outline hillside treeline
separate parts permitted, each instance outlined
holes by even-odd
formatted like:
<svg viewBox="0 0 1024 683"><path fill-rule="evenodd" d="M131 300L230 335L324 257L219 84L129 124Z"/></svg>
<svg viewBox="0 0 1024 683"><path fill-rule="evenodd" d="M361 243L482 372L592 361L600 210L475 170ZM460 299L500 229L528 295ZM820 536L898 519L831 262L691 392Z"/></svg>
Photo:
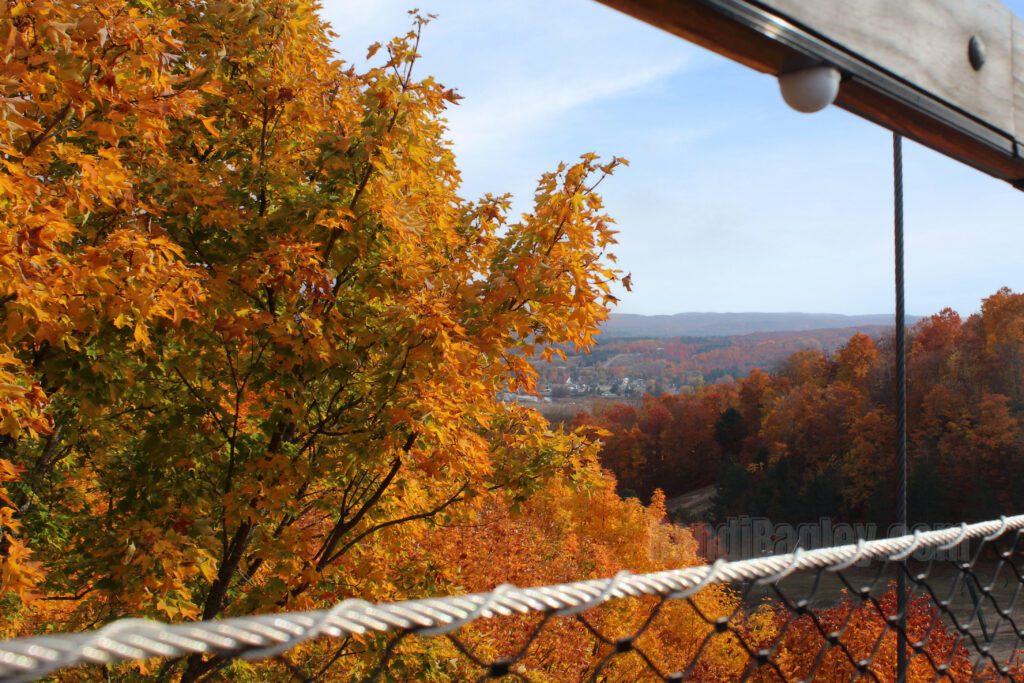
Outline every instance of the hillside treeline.
<svg viewBox="0 0 1024 683"><path fill-rule="evenodd" d="M765 515L776 521L807 521L824 515L851 520L890 521L893 516L896 466L894 356L891 340L876 341L858 333L833 355L804 350L791 355L774 374L757 369L736 383L710 386L693 395L647 396L638 408L621 404L576 420L605 430L601 461L617 476L621 490L646 498L659 488L671 496L714 483L719 489L713 514L717 519L736 514ZM983 301L980 312L964 320L950 308L923 320L910 330L908 342L909 508L913 520L938 522L980 519L1021 509L1024 499L1024 371L1024 296L1004 288Z"/></svg>
<svg viewBox="0 0 1024 683"><path fill-rule="evenodd" d="M775 367L795 352L808 349L832 352L842 346L854 332L864 332L876 337L886 331L881 325L861 328L827 329L802 331L753 333L745 335L633 339L599 338L597 345L585 355L566 348L567 360L561 363L535 363L542 386L564 383L567 379L590 390L584 393L600 394L603 385L618 389L626 378L632 380L631 386L643 385L652 394L688 392L692 387L742 377L755 368Z"/></svg>

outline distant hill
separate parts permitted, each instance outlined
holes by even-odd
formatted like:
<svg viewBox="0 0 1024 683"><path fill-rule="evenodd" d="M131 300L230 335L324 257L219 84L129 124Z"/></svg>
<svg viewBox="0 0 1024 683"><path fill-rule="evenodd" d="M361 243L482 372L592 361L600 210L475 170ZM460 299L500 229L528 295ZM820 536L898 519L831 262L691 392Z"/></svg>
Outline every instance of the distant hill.
<svg viewBox="0 0 1024 683"><path fill-rule="evenodd" d="M834 329L838 328L868 331L877 331L878 327L891 327L895 317L891 314L854 315L794 313L691 313L645 316L645 315L613 313L603 327L604 338L644 338L728 336L767 332L783 332ZM907 316L908 325L920 321L920 316Z"/></svg>

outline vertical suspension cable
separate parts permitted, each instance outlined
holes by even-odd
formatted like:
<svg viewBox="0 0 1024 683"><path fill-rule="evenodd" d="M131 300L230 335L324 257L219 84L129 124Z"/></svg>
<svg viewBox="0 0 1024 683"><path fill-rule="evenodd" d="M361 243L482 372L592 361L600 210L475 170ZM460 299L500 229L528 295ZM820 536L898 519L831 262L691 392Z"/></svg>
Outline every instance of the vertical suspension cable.
<svg viewBox="0 0 1024 683"><path fill-rule="evenodd" d="M896 380L897 482L896 515L901 534L907 533L907 483L906 368L904 250L903 181L902 136L898 133L893 133L894 206L895 296L896 301L895 330ZM897 610L899 622L897 632L897 682L902 683L906 682L908 669L906 622L907 604L907 590L905 572L900 566L897 581Z"/></svg>

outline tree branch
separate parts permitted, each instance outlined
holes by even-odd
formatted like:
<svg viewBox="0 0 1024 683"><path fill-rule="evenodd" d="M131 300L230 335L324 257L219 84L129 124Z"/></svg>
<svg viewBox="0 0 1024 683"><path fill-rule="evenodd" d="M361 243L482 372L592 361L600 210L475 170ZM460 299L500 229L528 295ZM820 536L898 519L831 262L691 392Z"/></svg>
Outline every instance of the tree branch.
<svg viewBox="0 0 1024 683"><path fill-rule="evenodd" d="M427 511L406 516L374 525L357 535L323 563L325 567L342 556L355 545L368 536L386 528L400 524L421 519L427 519L435 516L450 506L463 498L462 494L470 484L467 480L458 490L455 494L433 508Z"/></svg>

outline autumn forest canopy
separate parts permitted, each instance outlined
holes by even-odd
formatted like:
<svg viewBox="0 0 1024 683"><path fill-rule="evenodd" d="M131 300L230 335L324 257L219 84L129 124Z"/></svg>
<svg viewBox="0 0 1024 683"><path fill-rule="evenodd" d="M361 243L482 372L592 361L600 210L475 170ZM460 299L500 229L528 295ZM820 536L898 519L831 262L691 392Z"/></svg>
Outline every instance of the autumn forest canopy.
<svg viewBox="0 0 1024 683"><path fill-rule="evenodd" d="M832 354L806 349L792 354L770 373L756 368L739 381L708 386L694 394L646 395L638 405L613 405L575 418L575 424L606 429L600 461L615 474L620 487L647 499L656 488L671 496L713 484L718 492L709 519L720 522L732 515L764 516L778 522L813 522L822 516L887 525L895 519L896 429L892 335L875 338L857 333ZM964 319L949 309L918 322L908 334L909 516L912 522L956 523L1014 514L1024 503L1024 297L1004 288L982 302L981 312Z"/></svg>
<svg viewBox="0 0 1024 683"><path fill-rule="evenodd" d="M332 32L311 0L9 0L0 7L0 598L0 637L91 629L127 616L179 621L328 606L349 597L380 601L485 590L503 582L534 585L702 563L691 532L667 521L663 494L717 484L719 514L885 516L892 458L891 353L886 343L856 335L834 356L800 351L773 374L761 371L687 395L665 395L557 425L501 394L536 392L539 365L570 350L589 352L615 298L614 231L597 189L626 162L589 153L540 174L530 210L516 217L508 194L465 199L444 118L460 95L421 72L417 61L431 18L413 12L409 33L370 47L370 66L360 70L335 55ZM915 515L952 521L1019 509L1024 387L1024 296L1001 290L966 322L947 311L914 328L910 378L914 475L929 497L914 503ZM159 673L169 680L284 680L281 665L195 655L183 661L75 673L68 680L128 679ZM520 666L544 680L584 680L597 659L578 622L549 628ZM711 627L683 602L667 608L666 623L647 632L650 653L668 668L694 655ZM408 641L396 652L395 676L460 681L475 670L445 641ZM302 646L303 663L333 680L356 680L375 665L370 637ZM700 651L701 680L733 680L746 665L745 652L731 634ZM781 636L784 620L771 605L746 612L737 632L756 644ZM480 651L498 658L524 626L497 620L472 627ZM808 671L809 624L790 626L781 646L793 676ZM611 632L636 620L643 606L618 603L597 611L594 621ZM734 614L740 598L717 586L696 598L706 614ZM851 635L850 648L871 648L882 626L866 614ZM938 632L929 646L967 667L953 639ZM642 663L625 657L611 673L635 681ZM919 604L912 623L926 627L929 607Z"/></svg>

